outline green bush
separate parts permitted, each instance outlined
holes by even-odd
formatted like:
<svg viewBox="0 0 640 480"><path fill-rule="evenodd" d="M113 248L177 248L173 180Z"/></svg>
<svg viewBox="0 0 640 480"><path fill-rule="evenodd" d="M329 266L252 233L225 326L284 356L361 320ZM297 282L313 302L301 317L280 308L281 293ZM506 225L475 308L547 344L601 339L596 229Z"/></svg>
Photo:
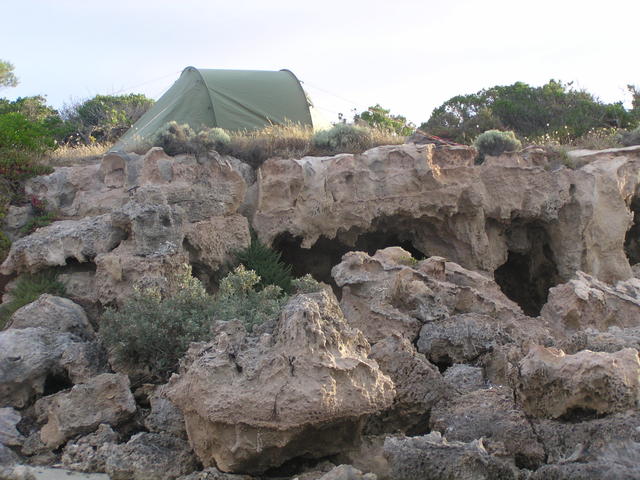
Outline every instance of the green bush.
<svg viewBox="0 0 640 480"><path fill-rule="evenodd" d="M311 293L319 292L323 290L322 284L317 281L309 274L305 274L303 277L297 278L292 280L292 285L294 293L298 294Z"/></svg>
<svg viewBox="0 0 640 480"><path fill-rule="evenodd" d="M372 135L369 129L349 124L338 123L330 129L317 132L313 138L313 143L316 149L329 153L352 153L361 152L372 146Z"/></svg>
<svg viewBox="0 0 640 480"><path fill-rule="evenodd" d="M32 233L39 228L50 225L57 218L55 214L51 212L48 212L32 218L20 229L21 233L27 235Z"/></svg>
<svg viewBox="0 0 640 480"><path fill-rule="evenodd" d="M0 231L0 263L4 262L10 250L11 245L11 241L10 240L4 232Z"/></svg>
<svg viewBox="0 0 640 480"><path fill-rule="evenodd" d="M390 110L382 108L378 103L374 106L371 106L365 111L355 115L354 117L354 121L364 121L370 126L377 129L388 131L401 136L411 135L415 130L415 126L403 116L399 115L391 115Z"/></svg>
<svg viewBox="0 0 640 480"><path fill-rule="evenodd" d="M288 297L282 294L282 289L275 285L266 285L260 289L261 279L254 271L246 269L242 264L221 281L220 288L215 298L214 315L215 320L229 321L235 319L240 320L250 333L255 326L277 317L282 306L287 301Z"/></svg>
<svg viewBox="0 0 640 480"><path fill-rule="evenodd" d="M220 150L227 146L230 141L230 137L222 128L210 128L204 129L196 133L190 126L173 121L166 124L153 141L154 146L162 147L167 154L174 155L186 153L189 154L206 154L209 150L214 149Z"/></svg>
<svg viewBox="0 0 640 480"><path fill-rule="evenodd" d="M141 94L128 94L124 95L98 95L82 102L66 107L62 115L67 122L79 136L83 139L84 143L89 144L95 141L102 142L109 142L115 140L125 132L153 105L154 101Z"/></svg>
<svg viewBox="0 0 640 480"><path fill-rule="evenodd" d="M511 131L505 132L497 130L489 130L479 135L474 142L475 147L477 148L481 158L487 155L497 156L505 152L518 150L522 146L520 141L515 136L514 132Z"/></svg>
<svg viewBox="0 0 640 480"><path fill-rule="evenodd" d="M208 340L213 304L211 296L207 294L200 282L191 276L191 268L186 268L173 280L178 290L175 295L163 298L158 289L137 289L119 310L107 309L104 314L99 333L110 351L119 361L132 365L141 365L147 367L154 381L165 381L177 368L179 359L183 356L191 342Z"/></svg>
<svg viewBox="0 0 640 480"><path fill-rule="evenodd" d="M255 233L252 231L251 240L251 244L247 248L235 252L235 256L237 261L249 270L254 271L260 279L259 284L259 288L264 288L269 285L276 285L285 293L290 293L292 290L292 281L291 266L284 263L281 259L281 254L273 250L261 242Z"/></svg>
<svg viewBox="0 0 640 480"><path fill-rule="evenodd" d="M625 146L629 146L640 145L640 126L629 132L622 133L620 138L620 142Z"/></svg>
<svg viewBox="0 0 640 480"><path fill-rule="evenodd" d="M14 312L23 306L35 301L38 297L44 293L61 296L65 295L65 289L64 285L56 280L56 273L52 269L35 274L26 274L19 277L14 287L10 292L11 300L5 303L0 306L0 328L3 328L6 323Z"/></svg>

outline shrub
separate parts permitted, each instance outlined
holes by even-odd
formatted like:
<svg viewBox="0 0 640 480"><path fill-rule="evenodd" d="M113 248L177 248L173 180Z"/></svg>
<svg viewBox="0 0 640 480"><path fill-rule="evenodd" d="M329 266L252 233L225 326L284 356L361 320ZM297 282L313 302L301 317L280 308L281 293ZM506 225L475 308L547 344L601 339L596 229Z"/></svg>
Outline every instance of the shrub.
<svg viewBox="0 0 640 480"><path fill-rule="evenodd" d="M65 295L65 289L64 285L56 280L56 273L52 269L35 274L27 274L20 276L16 282L15 286L10 292L11 300L5 303L0 306L0 328L3 328L6 323L14 312L23 306L35 301L38 297L44 293L61 296Z"/></svg>
<svg viewBox="0 0 640 480"><path fill-rule="evenodd" d="M313 136L313 144L317 149L331 153L352 153L364 151L372 145L371 133L368 129L349 124L344 124L340 123L333 126L331 129L318 132Z"/></svg>
<svg viewBox="0 0 640 480"><path fill-rule="evenodd" d="M11 241L10 240L4 232L0 231L0 263L4 262L10 250L11 245Z"/></svg>
<svg viewBox="0 0 640 480"><path fill-rule="evenodd" d="M317 281L309 274L305 274L303 277L297 278L292 280L292 284L293 290L296 294L311 293L319 292L323 290L322 284Z"/></svg>
<svg viewBox="0 0 640 480"><path fill-rule="evenodd" d="M625 146L629 146L640 145L640 126L629 132L622 133L620 138L620 142Z"/></svg>
<svg viewBox="0 0 640 480"><path fill-rule="evenodd" d="M235 319L240 320L250 333L255 326L277 317L282 306L287 300L287 296L282 294L282 289L275 285L266 285L260 289L260 284L264 282L254 271L245 269L242 264L222 280L220 287L215 299L214 316L216 320L229 321Z"/></svg>
<svg viewBox="0 0 640 480"><path fill-rule="evenodd" d="M153 381L165 381L177 368L179 359L183 356L191 342L208 340L212 311L212 298L208 295L199 281L191 276L191 269L187 267L172 280L178 288L176 295L163 298L157 288L137 289L119 310L106 309L99 333L112 354L119 360L127 364L147 366Z"/></svg>
<svg viewBox="0 0 640 480"><path fill-rule="evenodd" d="M230 137L222 128L214 128L204 129L196 133L188 124L180 124L173 121L166 124L153 141L153 145L162 147L167 154L174 155L186 153L197 154L205 154L212 149L220 149L230 143Z"/></svg>
<svg viewBox="0 0 640 480"><path fill-rule="evenodd" d="M513 151L521 148L521 143L515 136L514 132L509 131L505 132L497 130L489 130L479 135L474 142L475 147L477 148L481 157L488 155L496 156L508 151Z"/></svg>
<svg viewBox="0 0 640 480"><path fill-rule="evenodd" d="M374 106L371 106L365 111L354 116L354 121L363 121L370 126L376 129L384 130L402 136L406 136L412 134L415 130L415 126L403 116L399 115L391 115L390 110L382 108L378 103Z"/></svg>
<svg viewBox="0 0 640 480"><path fill-rule="evenodd" d="M258 238L256 234L252 232L251 244L247 248L235 252L235 256L237 261L249 270L254 271L260 279L259 284L259 288L265 288L269 285L276 285L285 293L290 293L292 289L292 283L291 266L282 262L280 253L276 252L261 242Z"/></svg>

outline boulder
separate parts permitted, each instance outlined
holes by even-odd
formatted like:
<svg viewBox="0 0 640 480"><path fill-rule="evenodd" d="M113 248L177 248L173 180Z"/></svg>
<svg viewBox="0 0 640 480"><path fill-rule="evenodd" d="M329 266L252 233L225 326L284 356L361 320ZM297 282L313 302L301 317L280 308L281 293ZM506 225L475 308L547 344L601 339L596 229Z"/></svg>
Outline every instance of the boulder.
<svg viewBox="0 0 640 480"><path fill-rule="evenodd" d="M391 380L380 371L376 362L367 358L370 348L362 333L347 325L334 297L325 291L319 293L294 296L286 305L277 324L271 333L265 332L260 336L218 334L216 342L190 348L180 376L173 376L168 385L167 395L183 412L190 442L204 466L214 465L226 472L259 473L297 456L321 457L337 453L358 441L364 417L391 407L395 393Z"/></svg>
<svg viewBox="0 0 640 480"><path fill-rule="evenodd" d="M19 329L30 328L42 328L52 332L68 332L85 341L95 339L95 333L82 307L66 298L46 294L42 294L37 300L22 307L15 312L8 323L7 328Z"/></svg>
<svg viewBox="0 0 640 480"><path fill-rule="evenodd" d="M455 364L445 370L443 377L445 382L447 382L457 393L462 394L469 393L484 388L486 385L482 368L461 364Z"/></svg>
<svg viewBox="0 0 640 480"><path fill-rule="evenodd" d="M370 473L365 474L351 465L343 465L345 464L337 466L320 477L319 480L377 480L377 475Z"/></svg>
<svg viewBox="0 0 640 480"><path fill-rule="evenodd" d="M185 421L182 413L167 397L163 387L159 387L149 396L150 407L150 411L144 421L144 425L150 432L161 433L166 433L176 437L186 439Z"/></svg>
<svg viewBox="0 0 640 480"><path fill-rule="evenodd" d="M21 420L21 414L17 411L9 407L0 408L0 444L8 446L21 446L25 439L24 436L17 430L16 426Z"/></svg>
<svg viewBox="0 0 640 480"><path fill-rule="evenodd" d="M508 463L489 454L485 449L481 440L477 440L467 443L455 441L450 442L441 436L439 432L433 432L427 435L418 437L388 437L385 441L384 447L385 455L388 458L391 470L391 477L395 480L440 480L445 479L468 480L516 480L520 478L518 470Z"/></svg>
<svg viewBox="0 0 640 480"><path fill-rule="evenodd" d="M119 228L112 226L110 215L106 214L99 216L85 218L81 220L68 220L58 221L48 226L40 228L30 235L20 239L13 243L6 259L0 267L0 273L7 275L12 273L33 272L49 267L66 265L68 259L74 259L80 263L89 261L99 254L111 251L125 238L125 232Z"/></svg>
<svg viewBox="0 0 640 480"><path fill-rule="evenodd" d="M627 348L633 348L640 351L640 326L636 327L622 328L613 326L604 331L600 331L594 328L586 328L575 333L570 337L560 343L559 348L570 354L576 353L582 350L589 350L599 352L607 352L612 353Z"/></svg>
<svg viewBox="0 0 640 480"><path fill-rule="evenodd" d="M116 445L110 444L103 448L105 457L105 470L111 480L172 480L192 472L197 469L197 462L187 442L169 435L143 432L135 435L125 444Z"/></svg>
<svg viewBox="0 0 640 480"><path fill-rule="evenodd" d="M430 410L436 403L451 395L450 389L443 379L438 369L423 356L416 351L414 346L405 338L397 334L393 335L375 344L372 348L369 357L377 362L382 372L390 377L396 387L396 396L391 409L376 417L373 422L380 431L406 431L411 430L424 431L427 427Z"/></svg>
<svg viewBox="0 0 640 480"><path fill-rule="evenodd" d="M468 442L483 438L483 445L488 452L500 457L511 457L519 467L534 470L545 461L545 452L522 409L514 403L513 392L504 386L478 390L439 403L432 411L430 419L430 428L438 431L449 440Z"/></svg>
<svg viewBox="0 0 640 480"><path fill-rule="evenodd" d="M249 476L247 475L233 474L222 472L214 467L210 467L202 471L192 473L188 475L179 477L177 480L255 480L255 477Z"/></svg>
<svg viewBox="0 0 640 480"><path fill-rule="evenodd" d="M582 351L570 356L557 349L534 346L520 364L520 383L518 389L518 400L528 414L537 417L558 418L569 415L576 411L592 411L598 414L605 414L637 408L640 392L640 360L636 349L624 349L614 353Z"/></svg>
<svg viewBox="0 0 640 480"><path fill-rule="evenodd" d="M40 399L36 404L36 411L41 422L46 422L40 432L41 440L50 448L56 448L75 435L93 432L101 423L116 426L131 418L136 411L136 405L130 387L128 378L120 374L103 374L93 378L87 383L75 385L71 390L62 392Z"/></svg>

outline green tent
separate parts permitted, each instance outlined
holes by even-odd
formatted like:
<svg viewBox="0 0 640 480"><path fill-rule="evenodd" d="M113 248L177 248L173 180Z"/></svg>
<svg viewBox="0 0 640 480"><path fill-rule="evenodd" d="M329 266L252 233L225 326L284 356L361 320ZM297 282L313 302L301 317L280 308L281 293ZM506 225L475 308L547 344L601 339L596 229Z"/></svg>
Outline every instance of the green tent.
<svg viewBox="0 0 640 480"><path fill-rule="evenodd" d="M311 113L312 107L297 78L290 70L270 71L198 69L193 67L186 67L176 82L170 88L121 138L112 150L131 151L140 145L147 144L166 123L173 121L188 125L197 131L205 127L218 127L233 131L260 129L272 124L298 123L303 125L314 126Z"/></svg>

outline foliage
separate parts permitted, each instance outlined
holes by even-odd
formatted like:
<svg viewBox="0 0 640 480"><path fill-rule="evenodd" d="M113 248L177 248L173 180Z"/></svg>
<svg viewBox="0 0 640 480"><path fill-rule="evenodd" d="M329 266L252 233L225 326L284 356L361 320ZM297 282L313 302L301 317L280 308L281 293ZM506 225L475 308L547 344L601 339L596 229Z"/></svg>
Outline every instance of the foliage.
<svg viewBox="0 0 640 480"><path fill-rule="evenodd" d="M252 232L250 245L246 248L235 252L235 256L237 261L249 270L253 270L257 274L260 279L259 284L259 288L265 288L269 285L273 285L277 286L285 293L290 293L292 290L292 283L291 266L282 262L280 253L276 252L261 242L255 233Z"/></svg>
<svg viewBox="0 0 640 480"><path fill-rule="evenodd" d="M173 121L166 124L160 131L154 141L154 145L162 147L167 154L174 155L185 153L200 154L205 154L212 149L219 149L230 142L230 137L222 128L209 128L201 130L197 134L188 124L180 124Z"/></svg>
<svg viewBox="0 0 640 480"><path fill-rule="evenodd" d="M18 85L18 80L14 73L13 74L14 67L9 61L0 60L0 88L5 87L14 87Z"/></svg>
<svg viewBox="0 0 640 480"><path fill-rule="evenodd" d="M479 135L474 142L475 147L477 148L481 158L487 155L491 155L496 156L509 151L513 151L521 148L521 143L515 136L514 132L510 131L489 130Z"/></svg>
<svg viewBox="0 0 640 480"><path fill-rule="evenodd" d="M415 130L415 125L411 124L404 116L398 115L391 115L389 110L384 108L378 104L371 106L365 111L354 116L354 122L362 121L366 123L370 126L377 129L389 131L398 135L405 136L412 134Z"/></svg>
<svg viewBox="0 0 640 480"><path fill-rule="evenodd" d="M81 137L85 144L89 144L95 141L102 142L112 141L120 136L152 106L154 101L141 94L132 94L123 95L97 95L90 99L66 107L63 113L64 118L77 134Z"/></svg>
<svg viewBox="0 0 640 480"><path fill-rule="evenodd" d="M256 325L261 324L268 320L276 318L281 308L287 300L287 296L282 294L282 289L278 286L271 284L261 287L265 282L252 270L247 270L243 265L239 265L235 270L223 279L215 299L214 316L215 320L229 321L237 318L243 323L250 333Z"/></svg>
<svg viewBox="0 0 640 480"><path fill-rule="evenodd" d="M4 232L0 231L0 263L4 262L9 252L11 246L11 242L10 240Z"/></svg>
<svg viewBox="0 0 640 480"><path fill-rule="evenodd" d="M415 258L411 255L410 254L399 258L399 263L412 267L415 267L419 264L419 260Z"/></svg>
<svg viewBox="0 0 640 480"><path fill-rule="evenodd" d="M313 138L313 143L316 148L331 153L352 153L364 151L371 146L372 142L371 134L369 129L355 125L338 123L330 129L317 132Z"/></svg>
<svg viewBox="0 0 640 480"><path fill-rule="evenodd" d="M191 268L185 267L173 280L178 288L175 295L163 298L157 288L137 289L119 310L107 309L101 322L100 334L108 348L118 360L130 364L147 366L154 380L165 381L172 372L176 371L179 359L183 356L191 342L208 340L213 306L212 300L198 280L191 276Z"/></svg>
<svg viewBox="0 0 640 480"><path fill-rule="evenodd" d="M32 233L39 228L47 226L57 219L57 217L54 213L50 212L45 213L34 217L29 220L21 229L21 233L27 235Z"/></svg>
<svg viewBox="0 0 640 480"><path fill-rule="evenodd" d="M323 290L322 284L317 281L309 274L305 274L304 276L292 280L292 286L293 290L296 294L311 293L319 292Z"/></svg>
<svg viewBox="0 0 640 480"><path fill-rule="evenodd" d="M620 140L623 145L626 146L640 145L640 126L629 132L625 132L621 134Z"/></svg>
<svg viewBox="0 0 640 480"><path fill-rule="evenodd" d="M571 83L567 84L552 80L540 87L533 87L520 81L508 86L495 86L472 94L453 97L434 110L429 120L421 125L421 129L433 134L460 142L467 143L479 133L489 129L512 129L519 137L532 137L555 131L564 130L568 139L576 139L594 128L603 127L627 128L636 122L633 114L625 109L621 102L609 104L602 103L587 91L573 89Z"/></svg>
<svg viewBox="0 0 640 480"><path fill-rule="evenodd" d="M65 295L65 288L63 284L57 281L55 271L49 270L34 274L26 274L19 277L14 287L10 292L11 300L0 305L0 328L3 328L14 312L23 306L35 301L38 297L44 293L61 296Z"/></svg>

